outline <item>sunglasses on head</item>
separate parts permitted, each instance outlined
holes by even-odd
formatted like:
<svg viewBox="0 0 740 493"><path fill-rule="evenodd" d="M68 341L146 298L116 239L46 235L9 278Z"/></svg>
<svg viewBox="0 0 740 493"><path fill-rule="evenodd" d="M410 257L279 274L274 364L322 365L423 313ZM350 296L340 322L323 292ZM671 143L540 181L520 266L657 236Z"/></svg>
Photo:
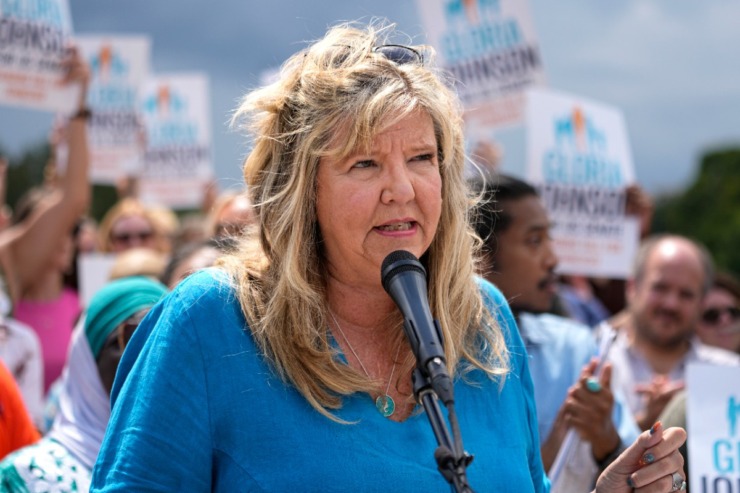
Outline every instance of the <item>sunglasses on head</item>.
<svg viewBox="0 0 740 493"><path fill-rule="evenodd" d="M140 241L146 241L153 237L153 231L140 231L138 232L130 232L112 233L111 237L114 242L123 243L129 243L137 239Z"/></svg>
<svg viewBox="0 0 740 493"><path fill-rule="evenodd" d="M703 312L702 317L703 322L709 324L714 325L718 323L723 313L728 313L733 321L736 321L740 319L740 308L732 306L729 307L713 308L708 309Z"/></svg>
<svg viewBox="0 0 740 493"><path fill-rule="evenodd" d="M414 64L423 65L424 61L422 53L413 48L404 45L390 44L383 45L373 48L373 52L383 55L387 59L399 65Z"/></svg>
<svg viewBox="0 0 740 493"><path fill-rule="evenodd" d="M403 65L414 64L423 65L424 60L423 55L420 51L405 45L389 44L384 44L373 48L371 52L379 54L398 65ZM333 60L332 66L339 67L346 59L348 53L340 51ZM351 50L350 46L337 46L341 50ZM307 53L304 53L304 60L307 55Z"/></svg>

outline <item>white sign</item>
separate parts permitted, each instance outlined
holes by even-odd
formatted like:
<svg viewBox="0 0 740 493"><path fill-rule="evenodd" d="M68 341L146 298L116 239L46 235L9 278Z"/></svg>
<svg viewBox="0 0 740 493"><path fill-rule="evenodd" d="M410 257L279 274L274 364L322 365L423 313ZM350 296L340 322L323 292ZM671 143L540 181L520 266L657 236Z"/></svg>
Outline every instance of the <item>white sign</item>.
<svg viewBox="0 0 740 493"><path fill-rule="evenodd" d="M138 89L149 76L151 40L145 36L87 35L77 37L76 41L91 69L92 77L88 91L88 105L92 110L92 117L88 123L88 140L90 145L91 161L90 179L93 183L114 184L121 177L138 175L141 169L145 138L143 122L138 114Z"/></svg>
<svg viewBox="0 0 740 493"><path fill-rule="evenodd" d="M87 307L95 293L110 281L110 275L116 260L116 254L98 253L86 253L80 255L77 261L80 280L80 299L83 307Z"/></svg>
<svg viewBox="0 0 740 493"><path fill-rule="evenodd" d="M176 209L200 207L205 191L213 176L210 118L209 86L207 77L202 74L171 74L158 76L146 82L141 91L140 110L146 126L146 139L145 168L141 178L140 198L144 202L168 206Z"/></svg>
<svg viewBox="0 0 740 493"><path fill-rule="evenodd" d="M466 120L473 126L492 128L522 123L524 115L524 91L532 87L545 85L545 76L533 22L529 10L529 2L525 0L417 0L417 7L424 24L431 45L435 47L441 65L450 72L456 81L456 89L464 105Z"/></svg>
<svg viewBox="0 0 740 493"><path fill-rule="evenodd" d="M528 91L527 108L527 179L540 188L541 195L553 224L552 233L555 249L560 261L558 269L560 273L615 278L627 278L639 243L639 221L625 216L626 187L634 182L634 168L624 118L616 108L577 97L540 89Z"/></svg>
<svg viewBox="0 0 740 493"><path fill-rule="evenodd" d="M740 368L714 366L703 364L690 364L687 369L687 420L690 491L698 493L732 493L740 491Z"/></svg>
<svg viewBox="0 0 740 493"><path fill-rule="evenodd" d="M79 85L63 85L64 70L61 63L66 54L66 48L72 32L71 18L66 0L0 0L0 103L66 113L71 113L77 106L81 89Z"/></svg>

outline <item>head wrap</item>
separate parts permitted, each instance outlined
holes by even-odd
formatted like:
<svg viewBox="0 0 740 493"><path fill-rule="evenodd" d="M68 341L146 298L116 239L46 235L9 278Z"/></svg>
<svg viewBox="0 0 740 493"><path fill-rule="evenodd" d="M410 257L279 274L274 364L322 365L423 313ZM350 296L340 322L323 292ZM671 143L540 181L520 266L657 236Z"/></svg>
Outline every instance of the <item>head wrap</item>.
<svg viewBox="0 0 740 493"><path fill-rule="evenodd" d="M112 281L99 290L92 298L87 309L84 329L93 357L97 358L108 335L115 330L117 326L139 311L152 306L167 293L167 288L162 284L147 277L135 276Z"/></svg>

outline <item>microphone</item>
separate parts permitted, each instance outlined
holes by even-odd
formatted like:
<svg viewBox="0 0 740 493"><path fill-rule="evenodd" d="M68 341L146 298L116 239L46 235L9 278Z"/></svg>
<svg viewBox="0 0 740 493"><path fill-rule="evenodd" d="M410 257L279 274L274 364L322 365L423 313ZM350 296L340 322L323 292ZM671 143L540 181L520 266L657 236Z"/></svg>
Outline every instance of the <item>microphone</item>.
<svg viewBox="0 0 740 493"><path fill-rule="evenodd" d="M446 367L442 332L437 320L432 319L427 297L426 271L418 259L408 251L398 250L391 253L384 259L381 269L382 284L401 312L404 318L404 331L416 359L418 368L429 378L432 388L445 405L454 403L452 382Z"/></svg>

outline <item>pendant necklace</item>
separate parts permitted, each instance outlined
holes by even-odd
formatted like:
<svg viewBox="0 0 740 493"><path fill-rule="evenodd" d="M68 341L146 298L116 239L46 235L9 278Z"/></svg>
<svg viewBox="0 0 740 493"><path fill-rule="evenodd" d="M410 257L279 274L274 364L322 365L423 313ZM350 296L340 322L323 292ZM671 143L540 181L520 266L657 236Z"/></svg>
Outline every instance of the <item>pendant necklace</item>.
<svg viewBox="0 0 740 493"><path fill-rule="evenodd" d="M389 394L390 385L392 381L396 366L398 356L400 353L400 346L399 344L395 357L391 373L384 395L380 395L376 398L375 403L376 408L383 416L387 418L393 415L395 411L395 402ZM368 378L372 378L348 340L332 311L328 310L340 334Z"/></svg>

